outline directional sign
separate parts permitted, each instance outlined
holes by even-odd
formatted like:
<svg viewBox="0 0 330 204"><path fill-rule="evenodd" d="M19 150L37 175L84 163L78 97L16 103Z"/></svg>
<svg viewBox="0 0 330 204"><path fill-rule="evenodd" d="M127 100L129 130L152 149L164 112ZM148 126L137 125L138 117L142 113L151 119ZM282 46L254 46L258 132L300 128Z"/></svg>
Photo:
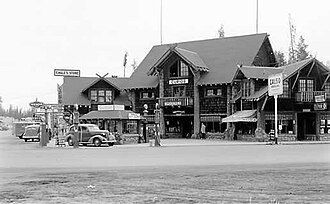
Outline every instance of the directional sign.
<svg viewBox="0 0 330 204"><path fill-rule="evenodd" d="M278 95L284 94L283 93L283 77L281 72L280 74L278 74L270 75L268 78L268 92L269 96Z"/></svg>
<svg viewBox="0 0 330 204"><path fill-rule="evenodd" d="M80 70L70 69L54 69L54 76L65 76L76 77L80 77Z"/></svg>
<svg viewBox="0 0 330 204"><path fill-rule="evenodd" d="M37 101L31 102L30 101L29 105L34 108L39 108L44 105L44 103L36 100Z"/></svg>

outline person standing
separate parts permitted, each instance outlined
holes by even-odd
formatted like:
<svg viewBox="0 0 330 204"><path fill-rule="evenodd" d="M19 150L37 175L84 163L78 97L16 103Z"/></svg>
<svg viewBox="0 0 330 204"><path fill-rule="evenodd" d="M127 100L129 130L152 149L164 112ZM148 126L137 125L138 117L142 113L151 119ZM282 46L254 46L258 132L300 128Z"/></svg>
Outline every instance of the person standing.
<svg viewBox="0 0 330 204"><path fill-rule="evenodd" d="M206 139L206 125L205 127L204 123L202 123L201 128L201 139Z"/></svg>

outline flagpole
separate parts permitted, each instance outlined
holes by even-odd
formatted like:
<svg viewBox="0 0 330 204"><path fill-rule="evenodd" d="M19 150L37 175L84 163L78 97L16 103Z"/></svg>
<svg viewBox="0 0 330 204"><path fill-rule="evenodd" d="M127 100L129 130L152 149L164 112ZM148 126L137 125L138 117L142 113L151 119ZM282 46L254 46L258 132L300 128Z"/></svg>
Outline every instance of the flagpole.
<svg viewBox="0 0 330 204"><path fill-rule="evenodd" d="M258 0L256 0L256 32L258 35Z"/></svg>
<svg viewBox="0 0 330 204"><path fill-rule="evenodd" d="M160 42L162 46L162 0L161 1L160 15Z"/></svg>

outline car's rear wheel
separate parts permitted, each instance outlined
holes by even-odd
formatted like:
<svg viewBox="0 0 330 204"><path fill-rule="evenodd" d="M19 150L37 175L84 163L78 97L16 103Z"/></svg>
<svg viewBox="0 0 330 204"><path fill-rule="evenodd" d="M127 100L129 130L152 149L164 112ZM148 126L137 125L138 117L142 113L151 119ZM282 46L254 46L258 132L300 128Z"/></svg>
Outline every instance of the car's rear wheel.
<svg viewBox="0 0 330 204"><path fill-rule="evenodd" d="M69 146L73 146L73 141L71 137L70 138L69 137L67 141Z"/></svg>
<svg viewBox="0 0 330 204"><path fill-rule="evenodd" d="M110 146L110 147L114 145L114 144L115 143L111 142L107 144Z"/></svg>
<svg viewBox="0 0 330 204"><path fill-rule="evenodd" d="M95 138L93 142L93 144L97 147L101 146L101 140L97 138Z"/></svg>

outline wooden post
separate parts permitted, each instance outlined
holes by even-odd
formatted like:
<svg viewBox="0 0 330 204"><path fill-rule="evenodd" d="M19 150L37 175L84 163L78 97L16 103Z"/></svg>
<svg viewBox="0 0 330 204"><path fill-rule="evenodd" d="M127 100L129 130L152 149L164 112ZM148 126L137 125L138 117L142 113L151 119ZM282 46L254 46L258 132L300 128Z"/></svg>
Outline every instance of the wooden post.
<svg viewBox="0 0 330 204"><path fill-rule="evenodd" d="M232 87L229 83L227 86L227 116L230 116L232 113L231 101L232 99ZM230 123L227 123L227 129L228 131L230 127Z"/></svg>
<svg viewBox="0 0 330 204"><path fill-rule="evenodd" d="M197 135L200 131L200 103L199 92L199 88L197 84L198 81L200 77L200 73L198 72L196 72L194 76L194 135L197 136Z"/></svg>
<svg viewBox="0 0 330 204"><path fill-rule="evenodd" d="M164 138L165 136L165 123L164 116L163 107L160 107L160 101L158 101L159 109L159 126L159 130L160 138ZM163 98L164 96L164 76L163 71L162 69L159 73L158 78L159 76L159 98Z"/></svg>

